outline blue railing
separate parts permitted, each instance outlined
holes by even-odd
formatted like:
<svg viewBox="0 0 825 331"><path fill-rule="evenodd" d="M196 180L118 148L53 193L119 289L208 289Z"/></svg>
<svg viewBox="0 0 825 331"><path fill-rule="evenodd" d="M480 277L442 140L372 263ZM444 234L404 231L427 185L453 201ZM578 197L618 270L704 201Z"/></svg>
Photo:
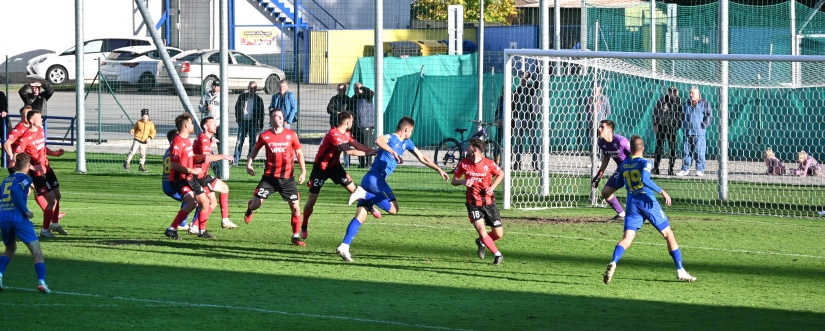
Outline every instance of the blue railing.
<svg viewBox="0 0 825 331"><path fill-rule="evenodd" d="M43 116L43 125L44 135L46 138L46 145L74 146L76 140L75 135L75 124L76 118L68 116ZM48 124L50 120L69 120L69 126L66 134L62 137L54 137L49 135ZM20 115L10 114L6 116L9 118L9 124L8 126L1 122L0 125L2 133L2 137L0 137L0 143L5 144L8 136L8 132L11 128L11 118L20 118ZM4 149L1 153L5 156L2 159L2 163L3 167L8 167L7 162L7 156L6 158Z"/></svg>

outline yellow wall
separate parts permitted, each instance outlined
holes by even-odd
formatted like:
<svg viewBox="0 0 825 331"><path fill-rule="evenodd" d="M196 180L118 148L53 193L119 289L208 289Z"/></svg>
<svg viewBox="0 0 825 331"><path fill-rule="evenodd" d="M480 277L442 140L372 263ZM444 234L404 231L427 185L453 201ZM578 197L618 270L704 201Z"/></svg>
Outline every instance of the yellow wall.
<svg viewBox="0 0 825 331"><path fill-rule="evenodd" d="M333 84L349 81L358 58L363 56L365 45L374 45L374 35L373 30L328 30L330 31L318 31L327 33L328 49L323 49L324 45L313 42L310 50L313 60L317 59L316 54L328 54L326 61L326 66L319 64L311 64L310 83ZM384 30L384 42L414 40L440 40L447 39L447 31L442 29L412 30L405 29L401 30ZM464 39L476 42L476 30L472 28L464 28ZM322 70L325 66L329 71L328 80L323 80L322 75L311 72L315 70Z"/></svg>

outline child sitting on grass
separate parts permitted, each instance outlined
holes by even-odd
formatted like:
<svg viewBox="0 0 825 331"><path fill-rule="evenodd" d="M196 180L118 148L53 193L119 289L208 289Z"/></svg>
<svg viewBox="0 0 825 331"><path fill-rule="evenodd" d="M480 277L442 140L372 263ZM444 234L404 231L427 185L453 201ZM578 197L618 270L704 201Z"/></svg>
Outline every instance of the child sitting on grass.
<svg viewBox="0 0 825 331"><path fill-rule="evenodd" d="M797 169L792 169L792 174L796 176L804 177L809 176L821 176L821 165L815 158L808 154L804 151L798 152L798 165Z"/></svg>
<svg viewBox="0 0 825 331"><path fill-rule="evenodd" d="M766 174L769 175L784 175L786 172L786 168L782 161L777 158L771 148L769 148L764 152L765 164L767 169Z"/></svg>

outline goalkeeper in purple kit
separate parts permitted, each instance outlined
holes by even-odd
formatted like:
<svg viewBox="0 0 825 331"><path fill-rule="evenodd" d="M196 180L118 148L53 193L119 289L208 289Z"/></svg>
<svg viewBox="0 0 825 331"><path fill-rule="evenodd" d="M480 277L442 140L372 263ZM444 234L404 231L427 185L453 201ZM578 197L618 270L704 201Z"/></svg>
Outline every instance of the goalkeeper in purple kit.
<svg viewBox="0 0 825 331"><path fill-rule="evenodd" d="M611 221L621 221L625 218L625 213L618 198L613 194L623 186L619 181L620 169L619 167L624 160L630 156L630 145L627 139L623 136L614 134L615 123L610 120L601 120L599 128L599 134L598 145L603 155L599 170L596 176L592 179L591 183L593 188L598 188L598 185L610 160L613 159L617 166L617 171L612 174L602 191L602 196L615 211L618 214L612 218Z"/></svg>

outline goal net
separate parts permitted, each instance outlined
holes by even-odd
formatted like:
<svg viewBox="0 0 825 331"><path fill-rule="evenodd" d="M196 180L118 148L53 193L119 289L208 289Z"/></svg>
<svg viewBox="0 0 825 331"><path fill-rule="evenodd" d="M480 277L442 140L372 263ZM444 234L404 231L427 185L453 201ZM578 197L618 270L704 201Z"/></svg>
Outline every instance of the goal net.
<svg viewBox="0 0 825 331"><path fill-rule="evenodd" d="M672 209L764 215L810 217L825 209L825 171L812 161L798 162L804 151L805 158L825 159L824 115L825 56L738 55L517 50L506 50L505 62L504 127L502 146L505 166L504 208L522 209L597 206L604 204L600 191L609 176L615 172L616 164L611 160L598 190L590 188L590 180L601 164L600 152L596 147L599 119L615 121L615 134L627 137L638 134L645 142L645 157L654 160L658 174L652 178L675 199ZM688 105L692 89L711 110L709 118L686 116L672 108L669 114L656 104L672 89L680 100L667 105ZM785 170L768 168L778 163L764 158L768 149L785 165ZM688 163L685 141L697 140ZM683 126L694 124L702 128L689 132L687 140ZM806 177L793 174L808 164ZM616 192L622 202L625 197L625 188ZM689 172L684 176L676 176L682 169ZM668 139L667 132L673 132L676 139Z"/></svg>

